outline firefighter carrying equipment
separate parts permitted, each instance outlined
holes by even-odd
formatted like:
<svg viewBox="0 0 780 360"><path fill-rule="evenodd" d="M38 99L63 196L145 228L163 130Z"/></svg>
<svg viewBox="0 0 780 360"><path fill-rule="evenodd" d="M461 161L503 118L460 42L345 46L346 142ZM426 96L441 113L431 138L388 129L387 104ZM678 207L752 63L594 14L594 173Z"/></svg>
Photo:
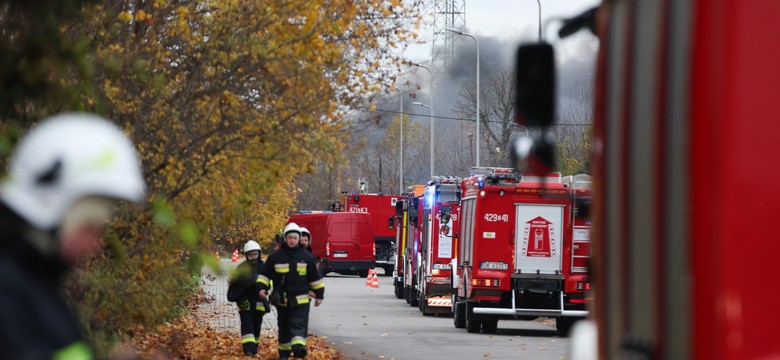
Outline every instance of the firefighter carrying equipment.
<svg viewBox="0 0 780 360"><path fill-rule="evenodd" d="M251 251L262 251L261 247L257 242L253 240L250 240L244 245L243 249L243 253L245 254Z"/></svg>

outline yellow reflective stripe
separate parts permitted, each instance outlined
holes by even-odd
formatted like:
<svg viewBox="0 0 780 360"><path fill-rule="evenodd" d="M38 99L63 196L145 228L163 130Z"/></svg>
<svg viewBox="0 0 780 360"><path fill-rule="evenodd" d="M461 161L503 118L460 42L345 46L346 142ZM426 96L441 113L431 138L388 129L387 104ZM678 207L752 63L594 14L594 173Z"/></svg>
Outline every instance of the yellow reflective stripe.
<svg viewBox="0 0 780 360"><path fill-rule="evenodd" d="M296 345L301 345L306 346L306 339L302 337L298 336L294 336L296 337L293 337L291 343L293 346Z"/></svg>
<svg viewBox="0 0 780 360"><path fill-rule="evenodd" d="M291 350L292 348L292 347L291 343L285 343L283 344L279 344L278 347L279 350L283 350L283 351L287 350Z"/></svg>
<svg viewBox="0 0 780 360"><path fill-rule="evenodd" d="M94 355L89 347L84 341L78 341L54 353L52 357L53 360L89 360L94 359Z"/></svg>
<svg viewBox="0 0 780 360"><path fill-rule="evenodd" d="M274 264L275 272L280 273L288 273L289 271L289 264Z"/></svg>
<svg viewBox="0 0 780 360"><path fill-rule="evenodd" d="M253 334L246 334L242 336L241 344L247 343L257 343L257 342Z"/></svg>
<svg viewBox="0 0 780 360"><path fill-rule="evenodd" d="M259 283L263 284L267 286L270 286L270 279L267 277L263 275L258 275L256 282Z"/></svg>
<svg viewBox="0 0 780 360"><path fill-rule="evenodd" d="M319 280L312 282L310 282L310 287L314 290L316 290L321 289L325 287L323 280Z"/></svg>
<svg viewBox="0 0 780 360"><path fill-rule="evenodd" d="M308 294L303 294L305 295L300 295L296 296L297 302L299 304L304 304L309 303L310 299Z"/></svg>
<svg viewBox="0 0 780 360"><path fill-rule="evenodd" d="M266 309L264 305L260 304L256 305L256 310L262 311L266 311Z"/></svg>

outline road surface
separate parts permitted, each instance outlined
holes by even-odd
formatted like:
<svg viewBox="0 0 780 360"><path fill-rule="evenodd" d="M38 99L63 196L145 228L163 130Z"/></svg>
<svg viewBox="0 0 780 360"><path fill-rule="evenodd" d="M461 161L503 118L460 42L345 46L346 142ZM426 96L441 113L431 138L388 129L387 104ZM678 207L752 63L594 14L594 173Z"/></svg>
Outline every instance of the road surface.
<svg viewBox="0 0 780 360"><path fill-rule="evenodd" d="M364 286L365 278L329 274L325 279L326 287L325 300L319 308L312 307L310 318L310 331L321 336L326 336L350 359L387 359L406 360L427 359L567 359L569 339L558 337L553 322L529 321L499 321L497 334L469 334L463 329L455 329L452 317L440 316L423 317L418 308L409 306L405 301L394 296L391 277L379 276L380 287L376 289Z"/></svg>

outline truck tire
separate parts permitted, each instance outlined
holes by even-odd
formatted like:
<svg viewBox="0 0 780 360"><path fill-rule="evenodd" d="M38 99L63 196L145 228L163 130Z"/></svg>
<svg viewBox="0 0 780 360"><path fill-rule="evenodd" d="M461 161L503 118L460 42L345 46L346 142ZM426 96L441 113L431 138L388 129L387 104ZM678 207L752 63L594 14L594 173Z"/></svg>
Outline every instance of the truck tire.
<svg viewBox="0 0 780 360"><path fill-rule="evenodd" d="M396 280L395 283L395 294L396 298L400 299L403 298L403 291L404 287L403 286L403 282Z"/></svg>
<svg viewBox="0 0 780 360"><path fill-rule="evenodd" d="M497 330L497 326L498 320L493 320L489 321L483 321L482 324L482 329L484 333L489 334L495 334Z"/></svg>
<svg viewBox="0 0 780 360"><path fill-rule="evenodd" d="M369 271L370 270L366 269L364 270L359 270L358 272L358 276L362 278L364 278L368 277Z"/></svg>
<svg viewBox="0 0 780 360"><path fill-rule="evenodd" d="M576 321L581 319L576 317L557 317L556 320L556 328L558 331L559 335L563 337L567 337L573 325Z"/></svg>
<svg viewBox="0 0 780 360"><path fill-rule="evenodd" d="M419 292L416 290L410 290L410 306L415 307L419 306Z"/></svg>
<svg viewBox="0 0 780 360"><path fill-rule="evenodd" d="M479 333L481 328L481 322L467 319L466 322L466 329L468 333Z"/></svg>
<svg viewBox="0 0 780 360"><path fill-rule="evenodd" d="M409 288L407 288L404 284L403 291L403 297L407 304L411 304L410 294L411 292Z"/></svg>
<svg viewBox="0 0 780 360"><path fill-rule="evenodd" d="M454 320L454 324L455 328L461 329L466 327L466 306L465 302L455 302L455 309L453 318Z"/></svg>

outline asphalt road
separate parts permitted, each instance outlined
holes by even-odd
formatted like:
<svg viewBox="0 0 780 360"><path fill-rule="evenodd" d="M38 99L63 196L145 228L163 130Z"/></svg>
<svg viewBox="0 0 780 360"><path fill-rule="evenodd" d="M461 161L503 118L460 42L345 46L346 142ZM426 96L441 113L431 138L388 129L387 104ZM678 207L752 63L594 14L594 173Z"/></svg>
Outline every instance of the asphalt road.
<svg viewBox="0 0 780 360"><path fill-rule="evenodd" d="M553 322L531 321L499 321L497 334L469 334L463 329L455 329L451 316L433 316L423 317L417 307L411 307L402 299L398 299L393 295L392 277L379 276L380 287L376 289L364 286L365 279L354 276L345 276L330 274L325 278L326 288L325 300L319 308L312 307L310 318L310 331L321 336L325 336L351 360L367 359L425 360L442 359L567 359L569 340L558 336Z"/></svg>

